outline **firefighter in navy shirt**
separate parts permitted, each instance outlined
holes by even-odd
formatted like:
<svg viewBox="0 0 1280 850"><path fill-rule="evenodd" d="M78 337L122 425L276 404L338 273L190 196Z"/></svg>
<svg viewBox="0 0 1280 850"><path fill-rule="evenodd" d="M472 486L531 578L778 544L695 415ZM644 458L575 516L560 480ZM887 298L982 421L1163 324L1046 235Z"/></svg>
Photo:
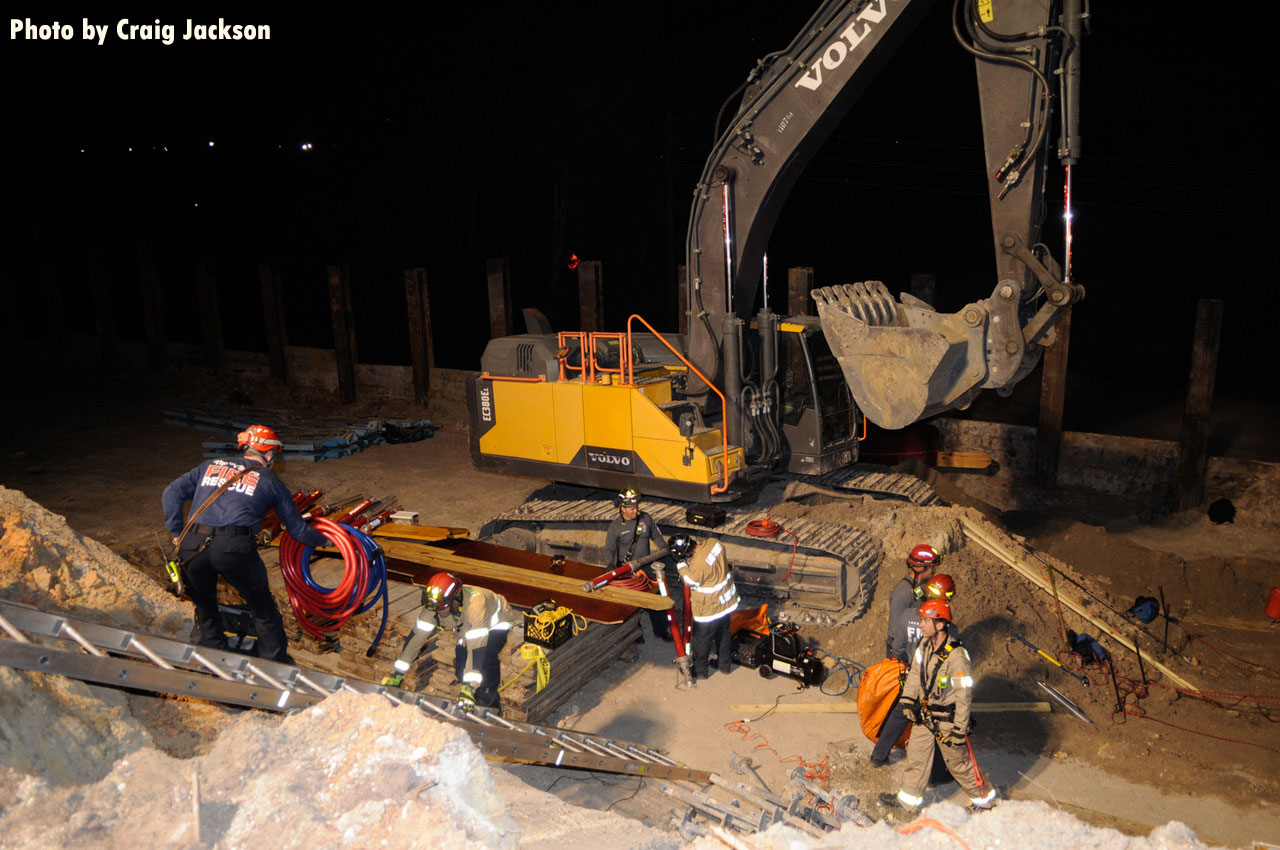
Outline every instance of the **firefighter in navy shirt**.
<svg viewBox="0 0 1280 850"><path fill-rule="evenodd" d="M194 511L226 482L240 472L248 470L211 503L182 541L178 556L184 583L195 606L201 646L229 651L220 619L217 601L217 582L220 575L241 595L250 611L258 638L258 656L291 665L282 618L269 588L265 565L257 552L256 535L268 510L274 508L286 531L305 546L320 547L329 545L329 540L300 517L290 492L270 468L283 445L273 430L263 425L254 425L238 435L238 447L245 452L241 459L209 459L168 485L162 496L166 527L176 539L184 527L183 504L190 499Z"/></svg>

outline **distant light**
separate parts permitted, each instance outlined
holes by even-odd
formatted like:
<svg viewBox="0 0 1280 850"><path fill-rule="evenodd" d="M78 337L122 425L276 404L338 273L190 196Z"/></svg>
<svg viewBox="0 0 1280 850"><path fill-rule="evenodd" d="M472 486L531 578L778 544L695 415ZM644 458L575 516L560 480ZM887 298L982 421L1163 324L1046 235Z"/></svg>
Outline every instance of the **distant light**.
<svg viewBox="0 0 1280 850"><path fill-rule="evenodd" d="M130 147L128 149L129 152L132 152L134 148Z"/></svg>
<svg viewBox="0 0 1280 850"><path fill-rule="evenodd" d="M301 145L301 150L307 151L312 150L313 146L311 142L306 142Z"/></svg>
<svg viewBox="0 0 1280 850"><path fill-rule="evenodd" d="M215 144L214 141L209 141L208 144L209 147L214 147Z"/></svg>
<svg viewBox="0 0 1280 850"><path fill-rule="evenodd" d="M86 149L82 148L80 150L81 153L84 153Z"/></svg>
<svg viewBox="0 0 1280 850"><path fill-rule="evenodd" d="M166 145L163 149L166 152L168 152L168 149Z"/></svg>
<svg viewBox="0 0 1280 850"><path fill-rule="evenodd" d="M193 204L194 207L198 207L198 202L197 202Z"/></svg>

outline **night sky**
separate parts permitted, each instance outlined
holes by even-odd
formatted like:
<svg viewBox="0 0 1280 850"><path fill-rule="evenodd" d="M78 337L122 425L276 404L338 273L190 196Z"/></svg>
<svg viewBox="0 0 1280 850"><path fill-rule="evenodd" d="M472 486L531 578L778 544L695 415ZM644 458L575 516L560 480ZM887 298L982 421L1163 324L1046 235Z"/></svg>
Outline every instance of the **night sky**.
<svg viewBox="0 0 1280 850"><path fill-rule="evenodd" d="M6 19L72 23L73 41L10 39L3 41L5 197L11 213L4 286L26 350L37 354L44 321L37 274L39 245L57 265L71 331L93 331L84 264L93 250L105 260L120 336L143 339L135 258L139 237L157 246L168 335L175 341L198 342L192 263L203 258L217 271L227 347L265 351L256 264L274 260L284 274L290 344L332 346L324 266L350 265L361 361L408 364L401 268L428 269L439 366L476 369L488 334L485 258L510 257L516 307L537 306L561 329L577 326L576 277L565 265L570 254L603 262L607 328L640 311L662 329L676 326L675 284L692 189L711 144L717 111L761 55L786 45L815 5L797 0L649 3L479 3L406 12L348 4L339 12L226 3L197 14L186 5L10 3ZM1076 278L1089 292L1074 313L1070 369L1075 380L1131 382L1135 394L1183 391L1197 298L1226 301L1218 392L1272 404L1280 368L1269 346L1278 299L1271 253L1276 236L1278 167L1268 145L1274 74L1264 48L1248 43L1267 23L1179 13L1152 20L1152 3L1093 3L1092 35L1084 43L1082 161L1076 171ZM811 164L789 199L770 245L771 306L784 310L787 266L813 265L820 285L879 278L898 292L914 272L935 273L943 311L989 294L994 283L973 63L950 39L948 2L939 2ZM270 41L121 41L116 22L153 23L156 17L182 31L186 20L270 25ZM82 18L110 26L103 46L81 39Z"/></svg>

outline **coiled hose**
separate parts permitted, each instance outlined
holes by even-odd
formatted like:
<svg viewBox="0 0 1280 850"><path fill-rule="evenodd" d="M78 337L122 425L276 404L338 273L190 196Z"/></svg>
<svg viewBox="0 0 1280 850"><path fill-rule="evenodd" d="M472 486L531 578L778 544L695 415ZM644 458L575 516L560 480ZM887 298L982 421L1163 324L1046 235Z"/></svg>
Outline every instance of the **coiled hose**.
<svg viewBox="0 0 1280 850"><path fill-rule="evenodd" d="M371 658L385 631L388 615L386 564L383 551L369 535L351 526L319 517L311 520L311 525L327 537L342 556L344 570L340 582L333 588L322 586L312 577L310 569L314 549L301 543L287 533L282 536L279 559L291 606L302 629L319 640L331 639L349 618L369 610L381 599L383 606L381 622L376 636L365 655Z"/></svg>

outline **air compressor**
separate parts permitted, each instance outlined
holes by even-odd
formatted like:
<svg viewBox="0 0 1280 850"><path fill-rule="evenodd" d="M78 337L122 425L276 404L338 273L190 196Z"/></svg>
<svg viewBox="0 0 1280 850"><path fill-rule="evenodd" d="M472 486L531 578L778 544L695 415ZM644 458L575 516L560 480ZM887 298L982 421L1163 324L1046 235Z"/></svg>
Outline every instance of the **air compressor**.
<svg viewBox="0 0 1280 850"><path fill-rule="evenodd" d="M819 684L824 677L825 671L821 661L816 657L812 648L804 645L794 624L786 623L769 624L768 633L742 627L734 636L734 659L738 664L756 669L762 677L768 679L779 673L799 681L803 687Z"/></svg>

